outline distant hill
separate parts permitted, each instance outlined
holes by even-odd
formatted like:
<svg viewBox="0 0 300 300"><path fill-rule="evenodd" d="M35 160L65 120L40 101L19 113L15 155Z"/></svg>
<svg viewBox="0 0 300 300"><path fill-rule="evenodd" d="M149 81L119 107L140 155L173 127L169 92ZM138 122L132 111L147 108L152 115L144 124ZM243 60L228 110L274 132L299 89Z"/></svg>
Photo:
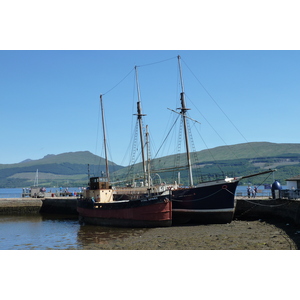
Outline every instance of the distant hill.
<svg viewBox="0 0 300 300"><path fill-rule="evenodd" d="M21 162L19 163L23 163L33 161L31 159L27 159Z"/></svg>
<svg viewBox="0 0 300 300"><path fill-rule="evenodd" d="M283 184L285 183L285 179L300 175L300 144L280 144L265 142L256 142L254 143L249 143L218 147L208 150L203 150L192 154L193 170L196 180L209 180L226 176L234 177L246 175L259 172L271 168L276 168L275 178ZM0 164L0 187L25 187L33 185L37 168L39 172L39 181L40 185L51 187L56 186L86 186L88 178L88 163L90 166L90 172L91 176L99 176L105 169L105 160L87 151L63 153L58 155L48 155L41 159L37 160L27 160L20 163L12 164ZM170 171L174 166L175 161L181 166L185 165L185 154L173 155L155 159L151 162L152 180L171 182L178 179L178 170ZM111 180L115 182L121 182L130 176L130 179L134 178L141 177L142 173L141 164L125 168L109 161ZM180 180L182 184L187 184L187 173L182 169L180 172ZM260 184L265 178L250 178L254 184ZM272 183L274 177L270 177L267 183Z"/></svg>
<svg viewBox="0 0 300 300"><path fill-rule="evenodd" d="M36 174L36 170L38 170L39 176L39 183L44 186L78 186L87 184L88 176L88 164L90 167L90 174L97 176L105 171L105 159L95 155L87 151L81 151L79 152L72 152L55 155L48 155L41 159L37 160L27 160L20 163L12 164L0 164L0 187L24 187L33 185ZM112 162L109 162L110 173L124 167L119 166Z"/></svg>
<svg viewBox="0 0 300 300"><path fill-rule="evenodd" d="M279 180L283 185L286 179L300 174L300 144L280 144L265 142L254 142L227 146L223 146L190 154L193 165L194 182L204 180L212 180L218 178L243 176L260 172L271 168L278 170L274 174L275 179ZM180 154L158 158L153 160L151 169L154 175L152 177L156 180L160 180L168 182L178 181L178 174L177 170L166 172L177 163L180 167L186 164L186 159L184 154ZM141 174L141 165L139 164L130 170L129 168L123 168L114 173L116 182L121 181L128 175ZM182 184L187 184L187 172L181 169L180 174L180 180ZM251 178L252 183L259 184L265 179L260 176ZM268 183L272 183L273 177L272 175Z"/></svg>

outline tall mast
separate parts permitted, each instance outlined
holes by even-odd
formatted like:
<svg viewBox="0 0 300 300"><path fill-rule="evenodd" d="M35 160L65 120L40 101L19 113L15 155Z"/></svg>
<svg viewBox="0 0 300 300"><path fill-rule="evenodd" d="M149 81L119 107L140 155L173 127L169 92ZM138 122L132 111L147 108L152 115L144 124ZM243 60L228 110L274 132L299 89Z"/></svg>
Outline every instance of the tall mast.
<svg viewBox="0 0 300 300"><path fill-rule="evenodd" d="M38 168L36 171L35 181L34 182L34 186L38 187Z"/></svg>
<svg viewBox="0 0 300 300"><path fill-rule="evenodd" d="M100 95L100 100L102 115L102 123L103 133L104 145L105 155L106 171L106 176L108 183L109 181L109 174L108 159L107 150L106 133L105 126L104 113L104 109L103 104L102 95Z"/></svg>
<svg viewBox="0 0 300 300"><path fill-rule="evenodd" d="M183 80L182 73L181 62L181 58L178 54L178 62L180 75L181 87L181 91L182 91L180 95L181 105L181 112L180 112L183 118L184 131L185 139L186 151L187 159L189 174L189 185L192 186L193 186L193 179L191 162L189 145L188 134L186 116L187 109L185 103L185 97Z"/></svg>
<svg viewBox="0 0 300 300"><path fill-rule="evenodd" d="M148 125L146 125L146 136L147 152L147 184L149 196L150 196L150 192L151 188L150 189L151 184L150 167L150 143L149 138Z"/></svg>
<svg viewBox="0 0 300 300"><path fill-rule="evenodd" d="M142 127L142 117L147 115L142 114L141 104L140 97L140 90L138 80L138 75L137 66L135 66L136 81L138 97L137 108L137 116L139 124L140 139L142 155L143 170L144 176L144 182L146 178L146 163L144 149L144 139Z"/></svg>

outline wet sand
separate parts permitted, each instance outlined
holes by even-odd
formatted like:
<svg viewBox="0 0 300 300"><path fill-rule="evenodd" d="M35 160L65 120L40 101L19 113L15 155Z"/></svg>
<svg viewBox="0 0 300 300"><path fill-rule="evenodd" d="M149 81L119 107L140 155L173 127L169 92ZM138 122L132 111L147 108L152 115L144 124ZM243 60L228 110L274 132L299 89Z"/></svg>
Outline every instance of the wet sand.
<svg viewBox="0 0 300 300"><path fill-rule="evenodd" d="M182 226L175 226L162 228L142 229L129 236L119 239L107 241L106 243L94 244L84 249L129 250L295 250L299 248L300 244L300 228L287 223L283 221L273 220L263 221L265 220L258 220L246 221L236 220L228 224L214 224L204 225L194 224Z"/></svg>

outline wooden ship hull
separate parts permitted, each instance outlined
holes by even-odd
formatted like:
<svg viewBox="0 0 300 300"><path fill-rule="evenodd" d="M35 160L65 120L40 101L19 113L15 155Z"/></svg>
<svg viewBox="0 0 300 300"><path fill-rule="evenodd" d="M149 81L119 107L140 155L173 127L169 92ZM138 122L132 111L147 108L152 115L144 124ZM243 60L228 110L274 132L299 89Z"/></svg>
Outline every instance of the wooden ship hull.
<svg viewBox="0 0 300 300"><path fill-rule="evenodd" d="M105 226L124 227L164 227L172 225L172 202L165 196L159 196L147 199L129 200L116 201L105 203L95 202L88 199L79 199L78 201L77 210L82 221L89 224Z"/></svg>

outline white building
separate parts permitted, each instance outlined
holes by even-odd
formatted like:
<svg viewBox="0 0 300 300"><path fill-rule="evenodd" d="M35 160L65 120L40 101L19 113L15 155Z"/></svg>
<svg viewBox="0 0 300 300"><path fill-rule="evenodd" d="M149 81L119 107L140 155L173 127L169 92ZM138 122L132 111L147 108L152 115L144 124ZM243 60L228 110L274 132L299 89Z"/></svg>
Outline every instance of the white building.
<svg viewBox="0 0 300 300"><path fill-rule="evenodd" d="M300 175L297 176L289 179L286 179L286 181L287 189L292 190L296 189L300 189Z"/></svg>

